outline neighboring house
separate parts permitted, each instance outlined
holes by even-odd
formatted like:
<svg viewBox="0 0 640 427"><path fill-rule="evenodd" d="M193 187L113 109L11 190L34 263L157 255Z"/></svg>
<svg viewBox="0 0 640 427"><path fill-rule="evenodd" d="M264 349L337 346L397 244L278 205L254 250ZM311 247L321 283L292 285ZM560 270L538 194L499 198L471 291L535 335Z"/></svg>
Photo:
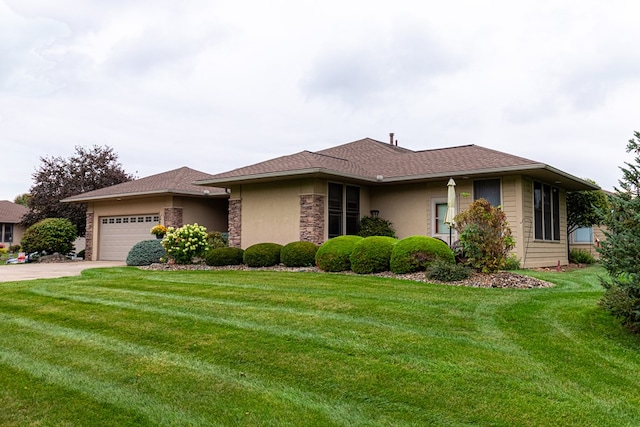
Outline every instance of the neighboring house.
<svg viewBox="0 0 640 427"><path fill-rule="evenodd" d="M206 227L210 231L226 231L228 227L228 195L223 188L207 188L192 184L197 180L210 179L212 175L184 167L174 170L66 198L62 202L75 203L85 203L87 207L87 218L85 260L125 260L130 249L136 242L155 238L150 232L151 228L159 223L169 226L179 227L185 224L197 223Z"/></svg>
<svg viewBox="0 0 640 427"><path fill-rule="evenodd" d="M21 205L3 199L0 203L0 243L7 247L15 244L19 244L24 233L25 229L20 223L24 215L28 212L28 208Z"/></svg>
<svg viewBox="0 0 640 427"><path fill-rule="evenodd" d="M516 241L514 252L524 267L540 267L567 263L566 191L595 190L597 186L543 163L474 145L417 151L400 147L395 143L386 143L367 138L316 152L303 151L212 176L198 181L199 185L229 188L229 245L244 248L256 243L271 242L283 244L299 240L321 243L334 236L357 233L359 219L375 211L383 218L392 221L399 238L415 235L430 235L449 242L449 230L443 222L447 199L447 183L450 177L456 181L456 212L466 209L472 201L482 197L503 208ZM458 239L454 231L452 240Z"/></svg>
<svg viewBox="0 0 640 427"><path fill-rule="evenodd" d="M594 226L590 227L582 227L575 230L570 234L570 242L569 240L570 249L580 249L590 253L596 260L600 258L600 255L597 249L602 241L606 238L602 227Z"/></svg>

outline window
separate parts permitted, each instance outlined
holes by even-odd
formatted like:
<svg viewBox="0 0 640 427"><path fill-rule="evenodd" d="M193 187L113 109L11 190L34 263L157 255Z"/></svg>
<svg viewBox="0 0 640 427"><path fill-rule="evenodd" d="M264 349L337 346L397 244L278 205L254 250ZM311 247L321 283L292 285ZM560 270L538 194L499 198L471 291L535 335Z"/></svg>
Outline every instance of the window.
<svg viewBox="0 0 640 427"><path fill-rule="evenodd" d="M474 181L473 186L474 196L474 201L483 198L489 202L492 206L496 207L501 205L501 192L500 179L489 179L487 180L480 180Z"/></svg>
<svg viewBox="0 0 640 427"><path fill-rule="evenodd" d="M559 190L549 185L536 182L534 182L534 223L535 239L542 240L553 240L558 241L560 240Z"/></svg>
<svg viewBox="0 0 640 427"><path fill-rule="evenodd" d="M582 227L575 229L572 233L572 243L593 243L593 231L592 227Z"/></svg>
<svg viewBox="0 0 640 427"><path fill-rule="evenodd" d="M435 234L449 234L449 227L444 221L448 208L448 203L436 203L435 208Z"/></svg>
<svg viewBox="0 0 640 427"><path fill-rule="evenodd" d="M13 224L7 223L0 223L0 237L3 239L0 241L7 243L12 243L13 241Z"/></svg>
<svg viewBox="0 0 640 427"><path fill-rule="evenodd" d="M328 183L328 237L330 238L339 236L344 234L353 235L358 233L359 227L360 205L359 206L360 192L359 187L352 186L334 183Z"/></svg>

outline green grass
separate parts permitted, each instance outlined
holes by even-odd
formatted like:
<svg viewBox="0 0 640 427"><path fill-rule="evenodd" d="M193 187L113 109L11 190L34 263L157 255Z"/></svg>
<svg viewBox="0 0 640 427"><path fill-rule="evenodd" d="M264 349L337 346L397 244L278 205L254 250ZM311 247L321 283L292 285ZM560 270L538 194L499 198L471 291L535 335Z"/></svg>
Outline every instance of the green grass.
<svg viewBox="0 0 640 427"><path fill-rule="evenodd" d="M594 267L565 273L527 272L559 286L536 290L483 289L429 285L400 280L333 274L258 272L157 272L126 268L88 270L79 277L0 284L0 426L42 425L161 425L280 426L284 425L351 426L635 426L640 425L640 389L637 378L640 367L640 338L628 334L596 305L602 293L597 277L605 270Z"/></svg>

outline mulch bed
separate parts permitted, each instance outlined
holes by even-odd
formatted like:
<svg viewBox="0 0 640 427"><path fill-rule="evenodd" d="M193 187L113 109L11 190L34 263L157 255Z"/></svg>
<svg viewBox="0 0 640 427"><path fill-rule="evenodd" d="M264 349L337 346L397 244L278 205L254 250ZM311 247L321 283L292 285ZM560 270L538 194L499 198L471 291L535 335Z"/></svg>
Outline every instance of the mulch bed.
<svg viewBox="0 0 640 427"><path fill-rule="evenodd" d="M394 278L427 283L435 283L454 286L463 286L487 288L511 288L522 289L545 288L554 286L554 284L531 277L521 275L509 272L502 272L491 274L473 273L469 279L453 282L438 282L430 279L426 279L424 272L420 272L407 274L395 274L391 272L377 273L370 275L372 276ZM179 265L177 264L151 264L153 265L138 268L146 270L181 271L188 270L208 270L217 271L233 270L246 271L273 271L296 272L311 272L324 273L323 271L316 267L297 267L293 268L282 265L271 267L252 268L244 265L217 267L212 267L205 264ZM327 274L345 274L356 275L356 273L350 272L342 272L340 273L326 273Z"/></svg>

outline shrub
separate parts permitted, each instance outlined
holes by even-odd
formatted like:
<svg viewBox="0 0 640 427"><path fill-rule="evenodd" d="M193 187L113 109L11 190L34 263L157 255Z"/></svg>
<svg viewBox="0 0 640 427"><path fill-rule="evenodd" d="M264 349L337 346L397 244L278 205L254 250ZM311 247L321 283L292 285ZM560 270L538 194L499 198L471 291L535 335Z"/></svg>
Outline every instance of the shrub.
<svg viewBox="0 0 640 427"><path fill-rule="evenodd" d="M351 270L359 274L365 274L388 271L389 269L391 255L394 245L399 241L394 238L386 236L369 236L356 243L350 257Z"/></svg>
<svg viewBox="0 0 640 427"><path fill-rule="evenodd" d="M243 258L244 252L242 249L233 247L220 247L218 248L210 249L207 253L205 257L205 261L207 265L211 266L215 266L238 265L243 264Z"/></svg>
<svg viewBox="0 0 640 427"><path fill-rule="evenodd" d="M439 239L426 236L411 236L401 240L394 246L391 257L390 264L391 271L397 274L401 274L419 271L424 271L429 263L437 259L442 259L453 264L455 261L453 253L446 243Z"/></svg>
<svg viewBox="0 0 640 427"><path fill-rule="evenodd" d="M576 249L571 249L569 258L571 262L578 264L591 264L595 263L595 259L593 255L586 250L580 249L574 248Z"/></svg>
<svg viewBox="0 0 640 427"><path fill-rule="evenodd" d="M509 271L513 270L517 270L521 268L521 262L519 258L514 254L510 254L505 260L504 266L503 269Z"/></svg>
<svg viewBox="0 0 640 427"><path fill-rule="evenodd" d="M211 249L227 247L228 245L228 237L224 234L218 231L213 231L208 233L207 238L207 243Z"/></svg>
<svg viewBox="0 0 640 427"><path fill-rule="evenodd" d="M317 266L324 271L335 272L350 270L351 266L350 261L350 257L356 244L364 238L353 235L345 235L336 237L328 240L317 250L315 261Z"/></svg>
<svg viewBox="0 0 640 427"><path fill-rule="evenodd" d="M378 236L382 236L395 237L395 231L391 222L382 218L378 217L372 217L366 216L361 218L360 223L360 230L358 235L362 237Z"/></svg>
<svg viewBox="0 0 640 427"><path fill-rule="evenodd" d="M249 247L244 251L243 258L243 263L250 267L264 267L276 265L280 263L280 254L283 246L276 243L259 243Z"/></svg>
<svg viewBox="0 0 640 427"><path fill-rule="evenodd" d="M296 241L288 244L283 247L280 255L282 263L288 267L298 267L315 266L315 256L318 249L317 245L311 242L303 241Z"/></svg>
<svg viewBox="0 0 640 427"><path fill-rule="evenodd" d="M27 228L22 238L21 242L26 252L39 252L67 254L73 250L73 243L77 236L77 229L67 218L47 218L36 223Z"/></svg>
<svg viewBox="0 0 640 427"><path fill-rule="evenodd" d="M153 240L146 240L138 242L132 247L127 256L126 263L129 266L145 266L161 262L161 259L166 256L166 252L160 240L155 239Z"/></svg>
<svg viewBox="0 0 640 427"><path fill-rule="evenodd" d="M471 269L468 267L461 264L452 263L441 259L437 259L428 265L426 269L426 278L443 282L452 282L464 280L470 277L471 273Z"/></svg>
<svg viewBox="0 0 640 427"><path fill-rule="evenodd" d="M486 200L481 198L472 203L468 209L455 217L455 226L460 235L459 240L468 264L474 268L485 273L497 272L503 268L508 253L516 245L506 220L506 215L501 209L494 207Z"/></svg>
<svg viewBox="0 0 640 427"><path fill-rule="evenodd" d="M196 224L188 224L176 229L169 227L162 243L166 251L168 257L178 264L188 264L192 263L194 258L204 256L208 248L206 228L195 223Z"/></svg>
<svg viewBox="0 0 640 427"><path fill-rule="evenodd" d="M20 244L16 244L9 247L9 251L13 253L20 252L22 247L21 246Z"/></svg>

